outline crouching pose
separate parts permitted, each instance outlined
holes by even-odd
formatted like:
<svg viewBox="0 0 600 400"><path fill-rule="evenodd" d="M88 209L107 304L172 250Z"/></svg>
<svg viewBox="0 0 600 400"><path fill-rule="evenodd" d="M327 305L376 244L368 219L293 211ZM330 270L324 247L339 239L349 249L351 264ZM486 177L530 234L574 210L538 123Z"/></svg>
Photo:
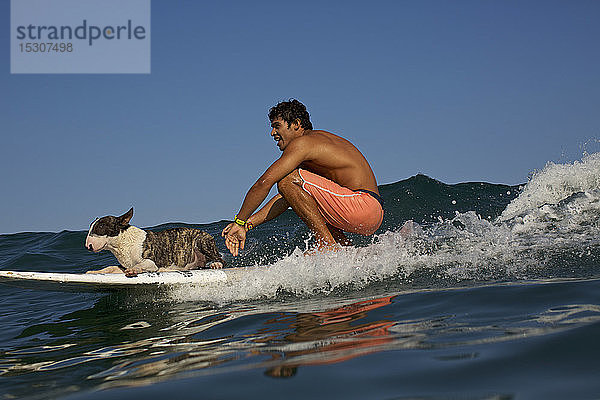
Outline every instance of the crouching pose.
<svg viewBox="0 0 600 400"><path fill-rule="evenodd" d="M222 232L227 247L235 257L244 247L247 233L250 229L277 217L290 207L315 235L318 250L327 251L351 244L344 231L364 235L371 235L381 226L383 219L383 200L379 193L375 176L367 160L355 146L344 138L323 130L314 130L306 107L296 99L278 104L269 111L271 126L270 134L282 152L281 157L272 163L247 193L240 210L233 221ZM273 185L277 185L278 193L259 210L255 211L267 197Z"/></svg>

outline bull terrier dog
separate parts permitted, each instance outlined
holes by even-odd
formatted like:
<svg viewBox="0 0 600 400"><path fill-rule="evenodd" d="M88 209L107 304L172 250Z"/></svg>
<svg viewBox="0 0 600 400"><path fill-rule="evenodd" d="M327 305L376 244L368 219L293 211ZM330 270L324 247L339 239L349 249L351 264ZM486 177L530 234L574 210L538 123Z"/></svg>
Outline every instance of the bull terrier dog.
<svg viewBox="0 0 600 400"><path fill-rule="evenodd" d="M113 266L98 270L90 271L86 273L124 273L128 276L135 276L140 273L163 271L182 271L203 268L222 268L225 263L217 249L214 238L206 232L197 229L187 228L176 228L155 232L143 230L129 224L133 214L133 208L119 217L107 216L94 220L89 229L85 244L87 249L96 253L105 250L111 251L121 266Z"/></svg>

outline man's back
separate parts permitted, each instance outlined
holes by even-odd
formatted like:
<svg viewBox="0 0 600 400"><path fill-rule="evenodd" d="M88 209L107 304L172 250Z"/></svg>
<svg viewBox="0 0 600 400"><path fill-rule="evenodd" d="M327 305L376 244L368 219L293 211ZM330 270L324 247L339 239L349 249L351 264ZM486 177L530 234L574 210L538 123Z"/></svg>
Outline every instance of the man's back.
<svg viewBox="0 0 600 400"><path fill-rule="evenodd" d="M329 132L319 130L315 131L307 131L302 137L297 139L302 141L302 146L308 148L308 155L300 167L325 177L343 186L353 190L364 189L378 193L376 180L373 172L368 162L359 150L351 143L347 140L341 137Z"/></svg>

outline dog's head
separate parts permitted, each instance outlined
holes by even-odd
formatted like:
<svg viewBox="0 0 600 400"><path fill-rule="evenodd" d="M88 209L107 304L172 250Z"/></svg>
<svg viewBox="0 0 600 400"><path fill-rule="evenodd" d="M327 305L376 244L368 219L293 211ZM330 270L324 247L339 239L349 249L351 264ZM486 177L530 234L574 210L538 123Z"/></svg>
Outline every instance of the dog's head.
<svg viewBox="0 0 600 400"><path fill-rule="evenodd" d="M107 216L94 220L91 225L86 239L85 246L88 250L95 252L100 252L106 248L110 239L119 235L129 227L129 222L133 215L133 208L132 208L124 214L118 217L112 216Z"/></svg>

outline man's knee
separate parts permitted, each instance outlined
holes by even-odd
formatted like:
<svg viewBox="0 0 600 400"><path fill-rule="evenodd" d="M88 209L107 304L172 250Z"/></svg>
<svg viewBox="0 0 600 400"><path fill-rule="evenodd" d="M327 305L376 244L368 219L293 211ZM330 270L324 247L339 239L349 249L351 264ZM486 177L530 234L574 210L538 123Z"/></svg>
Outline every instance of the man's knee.
<svg viewBox="0 0 600 400"><path fill-rule="evenodd" d="M277 181L277 186L279 193L283 195L288 189L301 186L302 184L302 180L299 173L297 169L289 174L283 178L278 182Z"/></svg>

